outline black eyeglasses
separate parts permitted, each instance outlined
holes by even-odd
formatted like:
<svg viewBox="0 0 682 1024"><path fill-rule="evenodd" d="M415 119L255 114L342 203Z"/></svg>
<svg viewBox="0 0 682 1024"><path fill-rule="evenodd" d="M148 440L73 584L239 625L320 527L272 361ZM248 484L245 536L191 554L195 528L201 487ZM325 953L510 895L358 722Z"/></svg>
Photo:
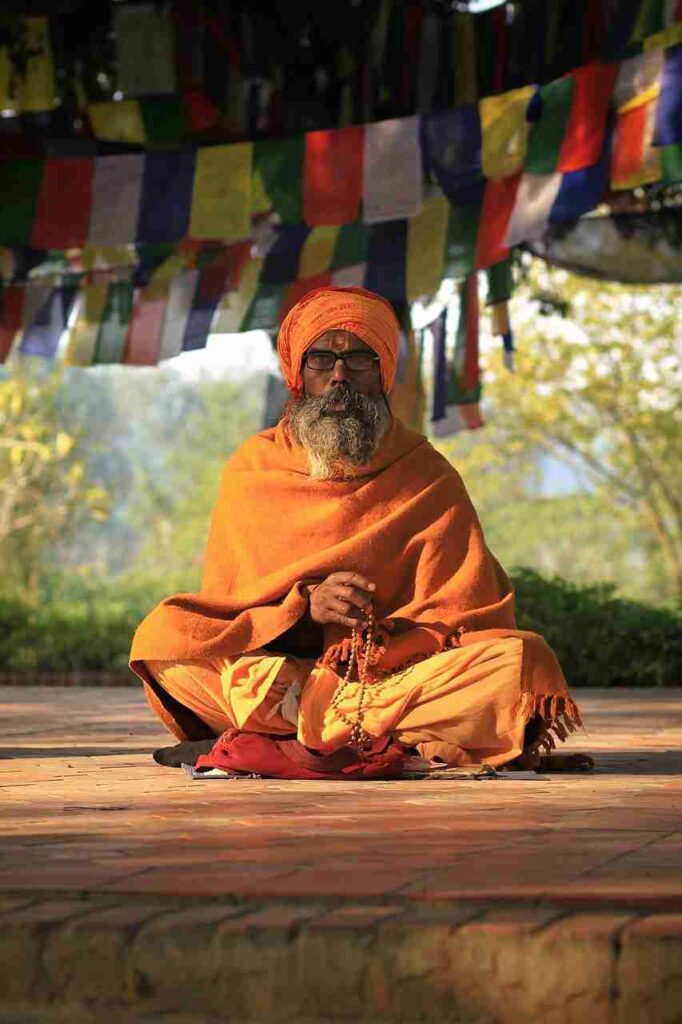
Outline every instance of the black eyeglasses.
<svg viewBox="0 0 682 1024"><path fill-rule="evenodd" d="M356 372L363 372L368 371L375 367L379 360L378 356L364 350L352 350L345 352L335 352L328 350L311 350L304 355L304 363L312 370L328 372L334 370L337 360L341 360L349 371Z"/></svg>

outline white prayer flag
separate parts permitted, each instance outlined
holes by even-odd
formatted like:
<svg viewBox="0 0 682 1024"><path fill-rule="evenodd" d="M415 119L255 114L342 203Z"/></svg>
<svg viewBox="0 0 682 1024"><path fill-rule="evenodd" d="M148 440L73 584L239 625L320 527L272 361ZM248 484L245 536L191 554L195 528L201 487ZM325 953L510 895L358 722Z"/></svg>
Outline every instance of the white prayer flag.
<svg viewBox="0 0 682 1024"><path fill-rule="evenodd" d="M332 273L331 285L337 287L363 287L367 268L366 263L360 263L336 270Z"/></svg>
<svg viewBox="0 0 682 1024"><path fill-rule="evenodd" d="M95 165L92 206L88 238L88 244L109 246L130 244L135 241L145 156L141 154L122 154L97 158Z"/></svg>
<svg viewBox="0 0 682 1024"><path fill-rule="evenodd" d="M118 88L127 96L138 96L147 94L174 93L176 88L174 30L170 6L153 3L136 3L132 4L114 3L113 8L113 19L118 67Z"/></svg>
<svg viewBox="0 0 682 1024"><path fill-rule="evenodd" d="M182 271L174 276L171 283L163 322L159 352L158 362L178 356L182 351L185 332L192 307L199 274L197 269Z"/></svg>
<svg viewBox="0 0 682 1024"><path fill-rule="evenodd" d="M419 143L419 115L393 119L367 125L365 129L364 158L364 191L363 218L366 223L373 223L411 217L420 211L422 200L422 176L421 149Z"/></svg>
<svg viewBox="0 0 682 1024"><path fill-rule="evenodd" d="M664 55L664 51L660 49L642 53L622 61L614 87L613 94L613 103L616 110L621 111L632 105L637 105L655 97L658 93Z"/></svg>
<svg viewBox="0 0 682 1024"><path fill-rule="evenodd" d="M527 172L523 175L520 181L504 241L504 246L509 247L541 237L546 230L552 208L560 188L563 176L559 171L545 176Z"/></svg>

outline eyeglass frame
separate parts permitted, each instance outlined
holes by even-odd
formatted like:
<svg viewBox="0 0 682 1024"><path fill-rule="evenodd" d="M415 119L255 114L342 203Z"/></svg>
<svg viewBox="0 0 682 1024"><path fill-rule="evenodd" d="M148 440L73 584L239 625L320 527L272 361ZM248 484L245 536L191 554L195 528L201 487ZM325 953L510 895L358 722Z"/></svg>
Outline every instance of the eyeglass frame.
<svg viewBox="0 0 682 1024"><path fill-rule="evenodd" d="M320 373L329 373L334 371L337 361L341 360L346 370L351 373L365 373L375 368L380 362L380 357L363 349L356 349L343 352L335 352L330 350L311 349L304 353L302 362L304 366L308 366L308 357L310 354L317 355L327 355L334 356L334 363L326 370L309 367L313 372ZM373 364L363 369L352 369L347 363L347 357L353 356L360 354L370 359Z"/></svg>

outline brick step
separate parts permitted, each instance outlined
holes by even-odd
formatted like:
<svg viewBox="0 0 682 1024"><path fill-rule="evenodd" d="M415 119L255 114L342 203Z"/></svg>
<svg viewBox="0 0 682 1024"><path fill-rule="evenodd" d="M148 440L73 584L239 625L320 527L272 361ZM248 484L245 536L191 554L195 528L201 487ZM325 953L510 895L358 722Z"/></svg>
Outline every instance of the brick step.
<svg viewBox="0 0 682 1024"><path fill-rule="evenodd" d="M162 1021L166 1024L253 1024L288 1020L300 1024L427 1021L488 1024L583 1022L589 1024L671 1024L682 1019L682 914L617 909L586 910L557 905L517 906L469 902L418 904L396 901L335 904L318 900L260 904L218 900L197 904L174 899L141 900L130 896L34 897L0 896L0 1020L8 1024L93 1024L106 1014L107 1024Z"/></svg>

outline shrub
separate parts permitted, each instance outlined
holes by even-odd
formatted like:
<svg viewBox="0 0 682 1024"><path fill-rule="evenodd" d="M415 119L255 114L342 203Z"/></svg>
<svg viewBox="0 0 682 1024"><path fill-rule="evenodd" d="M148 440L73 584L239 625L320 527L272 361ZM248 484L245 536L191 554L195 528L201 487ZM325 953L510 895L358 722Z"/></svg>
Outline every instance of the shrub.
<svg viewBox="0 0 682 1024"><path fill-rule="evenodd" d="M682 616L676 610L651 606L617 597L611 585L580 586L559 578L545 578L525 567L515 573L519 627L541 633L556 652L571 686L631 686L642 687L682 685ZM52 596L35 609L7 595L0 597L0 671L124 670L133 632L147 611L166 593L184 588L182 580L167 582L130 576L108 581L96 590L94 584L65 586L60 597Z"/></svg>

